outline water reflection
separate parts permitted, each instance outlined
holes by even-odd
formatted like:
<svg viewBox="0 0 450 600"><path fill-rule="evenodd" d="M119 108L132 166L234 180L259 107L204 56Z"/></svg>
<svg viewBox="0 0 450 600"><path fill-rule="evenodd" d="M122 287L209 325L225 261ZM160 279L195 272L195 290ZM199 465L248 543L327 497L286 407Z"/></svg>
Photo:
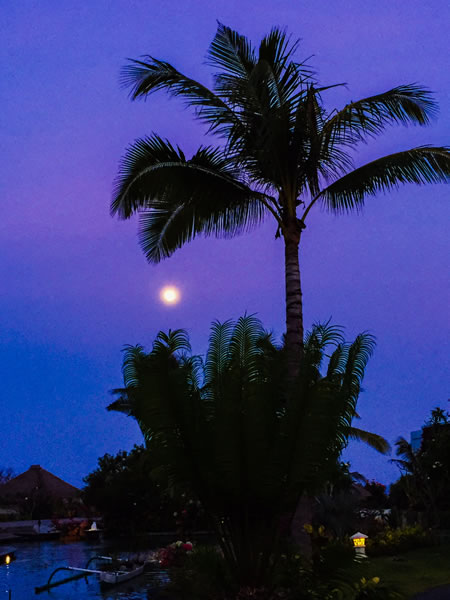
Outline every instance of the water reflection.
<svg viewBox="0 0 450 600"><path fill-rule="evenodd" d="M129 582L124 583L113 588L109 591L101 591L96 577L92 576L62 585L35 597L34 587L45 584L53 571L60 566L73 566L84 567L88 559L95 554L107 554L109 549L101 544L93 542L78 542L65 544L56 541L38 543L22 543L17 545L16 560L9 565L0 567L0 600L8 600L7 590L12 589L11 600L26 600L36 598L58 600L100 599L105 600L146 600L153 594L149 594L164 578L164 574L147 573ZM122 545L119 550L123 552L132 551L136 548L127 548ZM67 576L62 572L61 578Z"/></svg>

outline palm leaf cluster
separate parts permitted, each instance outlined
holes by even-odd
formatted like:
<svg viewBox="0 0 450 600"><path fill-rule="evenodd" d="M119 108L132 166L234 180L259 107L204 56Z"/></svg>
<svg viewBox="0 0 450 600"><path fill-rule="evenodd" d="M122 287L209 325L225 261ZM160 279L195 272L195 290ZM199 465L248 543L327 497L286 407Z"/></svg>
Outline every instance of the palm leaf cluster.
<svg viewBox="0 0 450 600"><path fill-rule="evenodd" d="M374 347L374 338L368 334L360 334L352 344L345 343L340 329L327 324L315 326L305 340L305 369L292 390L286 388L284 349L277 347L255 316L245 316L235 322L213 323L206 358L191 355L188 336L181 330L158 334L151 351L147 354L141 346L127 347L124 352L123 371L125 387L115 391L116 399L108 408L136 418L159 467L154 476L163 474L173 484L186 486L197 494L212 520L229 564L242 580L262 578L278 534L281 515L292 515L301 495L320 489L352 432L352 424L365 367ZM327 351L332 351L326 366L325 361Z"/></svg>
<svg viewBox="0 0 450 600"><path fill-rule="evenodd" d="M397 458L390 461L396 464L402 474L400 479L395 485L398 493L406 496L410 509L423 511L430 526L438 527L450 504L449 500L450 480L450 433L446 419L448 414L440 408L435 408L431 414L431 419L426 422L424 428L425 436L427 432L430 437L424 437L420 448L416 451L402 436L395 442Z"/></svg>
<svg viewBox="0 0 450 600"><path fill-rule="evenodd" d="M320 86L307 62L295 59L300 42L291 39L281 28L273 28L256 47L244 36L220 23L207 53L207 62L214 72L210 88L184 74L167 62L151 56L129 62L122 72L122 83L129 88L133 99L146 98L159 90L183 100L217 143L201 146L188 158L179 147L155 133L134 142L127 150L120 164L111 207L111 213L124 220L139 212L139 238L141 246L149 262L158 263L198 236L232 237L255 227L267 217L273 218L277 236L283 239L285 247L286 313L286 341L289 379L295 379L303 360L303 317L301 279L298 251L305 222L311 210L317 203L336 213L361 210L366 198L407 183L422 184L448 182L450 174L450 153L447 147L419 146L385 156L356 168L354 162L357 145L382 134L391 125L427 125L437 112L437 106L430 91L415 84L403 85L351 102L339 110L328 110L323 101L330 86Z"/></svg>
<svg viewBox="0 0 450 600"><path fill-rule="evenodd" d="M319 86L306 61L299 62L294 58L300 41L292 41L283 30L274 27L255 48L246 37L220 23L207 55L207 62L214 70L211 89L183 74L167 62L148 56L140 60L131 60L122 73L122 83L130 88L133 100L163 90L183 100L221 141L217 147L202 147L188 160L179 148L155 134L137 141L130 147L121 163L111 208L113 213L125 218L138 211L144 211L140 231L141 244L149 261L158 262L198 234L222 236L233 235L257 224L267 214L273 215L282 231L298 218L303 223L312 204L319 200L337 212L358 209L363 205L365 196L388 190L402 183L424 183L449 181L450 159L447 148L418 147L383 157L357 169L353 168L353 152L355 145L383 133L388 125L427 125L438 110L430 92L415 84L397 86L383 93L351 102L340 110L326 111L322 97L330 86ZM304 202L306 207L298 215L297 207Z"/></svg>

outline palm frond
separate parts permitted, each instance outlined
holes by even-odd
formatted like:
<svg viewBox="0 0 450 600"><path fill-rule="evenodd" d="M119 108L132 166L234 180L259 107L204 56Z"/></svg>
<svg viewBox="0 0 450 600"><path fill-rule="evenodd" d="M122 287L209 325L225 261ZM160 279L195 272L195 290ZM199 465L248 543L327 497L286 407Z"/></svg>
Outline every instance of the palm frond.
<svg viewBox="0 0 450 600"><path fill-rule="evenodd" d="M140 139L129 147L125 155L121 160L119 166L119 172L115 182L111 210L112 215L117 215L122 219L126 219L139 210L146 208L148 200L154 196L153 190L142 188L143 178L146 174L171 165L178 167L184 166L188 163L180 148L176 148L168 141L156 135Z"/></svg>
<svg viewBox="0 0 450 600"><path fill-rule="evenodd" d="M143 60L132 60L122 69L120 79L123 86L131 88L130 94L133 100L142 97L146 97L155 92L162 90L167 91L171 96L184 98L186 105L193 108L197 117L208 125L210 131L227 136L231 129L240 131L241 127L238 115L218 95L202 84L184 75L169 63L146 55Z"/></svg>
<svg viewBox="0 0 450 600"><path fill-rule="evenodd" d="M348 435L350 439L358 441L362 441L374 449L378 452L385 455L391 453L391 447L388 441L380 435L357 428L352 426L349 430Z"/></svg>
<svg viewBox="0 0 450 600"><path fill-rule="evenodd" d="M145 361L147 357L146 353L141 345L126 345L123 349L123 355L122 372L124 383L126 387L135 387L139 384L141 367Z"/></svg>
<svg viewBox="0 0 450 600"><path fill-rule="evenodd" d="M234 327L234 323L231 319L221 323L215 320L212 324L209 339L209 343L205 366L205 381L206 385L217 385L225 375L229 361L229 346Z"/></svg>
<svg viewBox="0 0 450 600"><path fill-rule="evenodd" d="M128 219L134 212L141 211L139 236L142 247L149 261L157 262L166 257L199 234L207 236L230 237L251 229L262 221L266 212L265 203L273 203L271 198L259 192L254 191L236 177L235 168L219 149L201 147L188 161L180 149L176 149L167 141L155 136L138 141L131 147L122 162L111 209L112 213Z"/></svg>
<svg viewBox="0 0 450 600"><path fill-rule="evenodd" d="M448 147L436 147L422 146L405 151L385 156L369 163L345 175L321 191L319 195L326 207L334 212L347 212L360 209L364 204L365 197L369 195L375 196L380 191L385 192L405 183L427 184L432 183L446 183L450 181L450 153Z"/></svg>
<svg viewBox="0 0 450 600"><path fill-rule="evenodd" d="M373 354L376 344L375 336L367 332L363 332L357 336L354 342L349 346L346 373L350 374L360 385L363 379L365 370L369 359Z"/></svg>
<svg viewBox="0 0 450 600"><path fill-rule="evenodd" d="M232 76L236 77L245 78L249 75L256 64L257 60L255 52L248 38L242 35L221 23L219 21L217 30L207 54L209 65L219 68Z"/></svg>
<svg viewBox="0 0 450 600"><path fill-rule="evenodd" d="M404 438L401 436L395 441L396 451L396 455L403 458L408 461L413 462L416 458L416 454L411 444Z"/></svg>
<svg viewBox="0 0 450 600"><path fill-rule="evenodd" d="M305 348L311 345L318 346L322 351L329 345L337 345L343 342L343 328L340 326L331 324L331 319L323 323L314 323L311 330L305 336Z"/></svg>
<svg viewBox="0 0 450 600"><path fill-rule="evenodd" d="M305 83L312 80L313 70L307 66L307 60L299 63L294 60L294 56L300 43L299 39L292 41L285 31L275 26L262 40L259 47L258 60L261 63L267 64L272 75L267 81L268 86L272 87L273 94L279 99L275 105L279 107L289 105L292 110L294 107L294 103L304 91L306 87Z"/></svg>
<svg viewBox="0 0 450 600"><path fill-rule="evenodd" d="M333 353L331 354L327 370L327 376L331 379L340 378L344 374L348 359L349 344L343 343L339 343Z"/></svg>
<svg viewBox="0 0 450 600"><path fill-rule="evenodd" d="M330 345L339 346L343 341L343 329L339 326L331 325L330 320L324 323L315 323L310 331L306 334L304 342L305 363L305 367L313 371L316 375L310 374L313 378L318 377L320 368L325 355L326 348Z"/></svg>
<svg viewBox="0 0 450 600"><path fill-rule="evenodd" d="M257 357L261 354L262 350L258 343L265 333L260 320L253 315L248 315L239 318L235 324L229 345L230 359L230 368L234 368L243 375L246 383L253 381L259 374L259 364Z"/></svg>
<svg viewBox="0 0 450 600"><path fill-rule="evenodd" d="M415 84L396 86L386 92L362 99L348 104L341 110L332 115L323 126L322 135L324 139L336 138L339 143L350 144L363 140L365 136L372 136L381 133L387 125L398 123L405 125L410 124L427 125L432 117L437 113L437 105L429 91Z"/></svg>
<svg viewBox="0 0 450 600"><path fill-rule="evenodd" d="M183 367L186 371L186 380L188 385L190 389L194 390L194 391L199 394L204 382L204 363L202 357L198 355L191 356L183 355L181 358L181 363Z"/></svg>
<svg viewBox="0 0 450 600"><path fill-rule="evenodd" d="M170 355L180 354L191 351L191 347L188 334L187 334L186 330L182 329L170 330L166 333L162 331L158 333L153 344L152 353L166 352Z"/></svg>
<svg viewBox="0 0 450 600"><path fill-rule="evenodd" d="M116 399L106 407L107 411L119 412L128 416L131 416L133 412L133 402L131 396L130 390L126 388L117 388L110 391L112 395L116 396Z"/></svg>
<svg viewBox="0 0 450 600"><path fill-rule="evenodd" d="M409 461L401 459L390 459L389 463L397 465L401 470L405 472L410 473L412 472L411 464Z"/></svg>

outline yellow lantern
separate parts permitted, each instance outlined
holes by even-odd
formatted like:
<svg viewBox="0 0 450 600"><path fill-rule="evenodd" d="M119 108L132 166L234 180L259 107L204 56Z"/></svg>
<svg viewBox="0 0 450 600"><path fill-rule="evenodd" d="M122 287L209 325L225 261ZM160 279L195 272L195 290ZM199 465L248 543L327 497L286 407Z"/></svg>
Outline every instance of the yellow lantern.
<svg viewBox="0 0 450 600"><path fill-rule="evenodd" d="M365 538L354 538L353 541L355 547L364 547L365 545Z"/></svg>
<svg viewBox="0 0 450 600"><path fill-rule="evenodd" d="M11 561L11 557L10 555L6 555L5 560L5 564L8 565L9 565Z"/></svg>
<svg viewBox="0 0 450 600"><path fill-rule="evenodd" d="M365 547L365 543L368 536L360 532L357 532L350 538L353 542L354 547L356 556L362 558L362 557L366 558Z"/></svg>

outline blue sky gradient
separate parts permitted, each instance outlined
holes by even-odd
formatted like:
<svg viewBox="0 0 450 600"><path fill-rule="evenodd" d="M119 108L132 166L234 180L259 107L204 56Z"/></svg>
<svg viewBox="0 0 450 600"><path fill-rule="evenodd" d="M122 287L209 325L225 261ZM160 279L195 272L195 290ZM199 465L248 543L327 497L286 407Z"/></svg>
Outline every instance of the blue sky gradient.
<svg viewBox="0 0 450 600"><path fill-rule="evenodd" d="M0 321L0 433L3 467L12 466L18 474L36 462L78 486L102 453L128 449L142 438L135 423L121 415L107 413L108 390L121 385L121 347L128 342L149 345L159 329L188 328L195 352L205 352L210 322L254 312L280 336L284 328L283 248L270 221L250 234L231 241L199 239L156 267L147 264L136 242L137 221L119 222L109 217L111 191L120 155L135 138L155 131L181 145L188 154L204 141L204 132L181 103L162 94L132 104L117 79L126 58L148 53L171 62L179 69L208 84L212 75L203 58L215 31L217 19L258 41L273 25L287 26L293 36L302 38L298 58L310 56L322 84L346 82L349 86L332 90L324 98L329 109L404 83L420 82L434 91L441 108L439 118L428 128L392 128L372 144L359 147L354 159L359 165L378 156L421 144L450 145L450 63L447 38L450 9L448 2L331 0L189 1L97 0L93 3L25 0L4 4L0 22L2 77L0 83L1 118ZM318 209L311 215L301 251L306 324L329 318L346 327L348 338L369 329L379 340L374 358L370 361L359 406L360 426L381 433L391 441L420 427L433 406L449 407L449 244L450 186L407 187L368 200L362 215L335 217ZM356 470L387 483L398 475L385 457L354 442L345 453ZM176 307L167 308L158 301L158 290L166 283L178 284L184 297Z"/></svg>

